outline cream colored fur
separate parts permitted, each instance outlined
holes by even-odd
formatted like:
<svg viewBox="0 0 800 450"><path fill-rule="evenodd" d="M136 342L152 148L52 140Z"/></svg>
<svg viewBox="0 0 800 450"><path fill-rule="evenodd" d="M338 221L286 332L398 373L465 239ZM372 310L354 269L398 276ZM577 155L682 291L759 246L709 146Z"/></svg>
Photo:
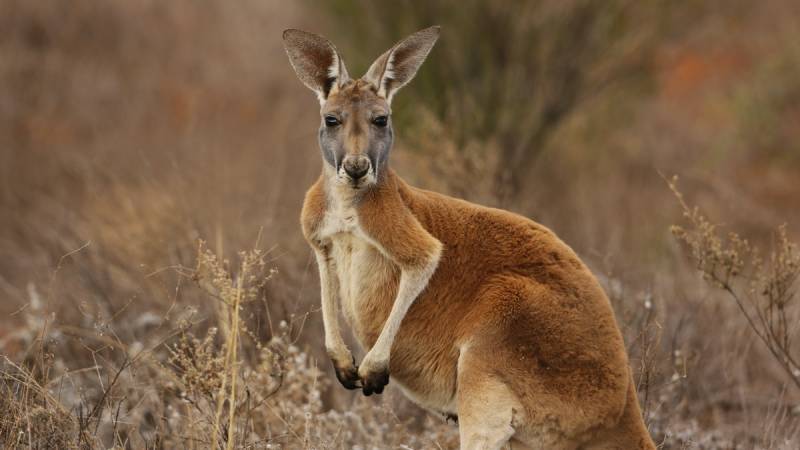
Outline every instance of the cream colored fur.
<svg viewBox="0 0 800 450"><path fill-rule="evenodd" d="M357 191L338 183L339 174L326 169L326 184L329 188L328 200L330 207L324 218L322 228L314 237L333 250L328 255L320 251L316 251L320 277L326 348L330 355L344 364L352 356L340 333L335 304L341 304L345 314L352 325L358 326L356 311L362 306L361 302L372 286L381 287L391 275L392 268L385 260L387 253L378 242L371 238L361 229L355 207ZM435 270L439 259L440 248L429 263L423 267L401 270L399 289L390 314L377 341L364 358L359 367L359 374L363 376L380 367L388 367L391 346L408 309L428 282Z"/></svg>

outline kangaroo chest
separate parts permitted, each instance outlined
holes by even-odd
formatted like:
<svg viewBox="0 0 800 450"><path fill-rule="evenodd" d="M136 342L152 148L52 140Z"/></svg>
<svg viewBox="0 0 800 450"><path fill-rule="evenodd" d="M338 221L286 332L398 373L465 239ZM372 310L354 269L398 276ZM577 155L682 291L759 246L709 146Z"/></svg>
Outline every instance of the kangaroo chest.
<svg viewBox="0 0 800 450"><path fill-rule="evenodd" d="M373 347L389 315L398 291L401 269L379 251L377 245L361 227L356 208L337 191L335 196L330 197L318 237L327 244L330 251L330 262L337 284L331 287L337 290L343 314L354 335L365 351ZM415 333L404 333L402 327L392 347L392 360L403 369L393 368L394 382L401 387L405 393L417 403L432 410L454 412L452 392L455 375L455 359L450 360L445 349L434 350L439 345L447 347L446 341L423 347L414 339ZM430 355L424 356L427 350L448 361L432 362ZM434 374L431 365L435 367Z"/></svg>
<svg viewBox="0 0 800 450"><path fill-rule="evenodd" d="M347 321L354 329L361 342L367 349L373 344L389 313L396 290L393 280L396 276L394 265L387 259L369 242L353 233L341 233L332 237L332 256L339 282L339 291L343 312Z"/></svg>
<svg viewBox="0 0 800 450"><path fill-rule="evenodd" d="M330 243L332 262L338 282L338 291L343 314L363 347L370 348L374 343L390 311L397 289L399 278L399 269L371 242L360 226L355 208L334 203L326 214L322 234Z"/></svg>

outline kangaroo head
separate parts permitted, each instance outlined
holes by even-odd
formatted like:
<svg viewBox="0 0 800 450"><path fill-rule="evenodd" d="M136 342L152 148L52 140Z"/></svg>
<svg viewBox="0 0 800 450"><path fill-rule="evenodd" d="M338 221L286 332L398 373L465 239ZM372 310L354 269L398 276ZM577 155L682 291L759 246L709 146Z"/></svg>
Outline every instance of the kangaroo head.
<svg viewBox="0 0 800 450"><path fill-rule="evenodd" d="M293 29L286 30L283 35L284 44L291 63L298 77L305 85L316 93L321 105L321 123L319 131L319 141L325 163L329 165L337 183L346 184L358 189L374 184L386 166L393 139L390 103L395 93L412 79L435 43L439 35L439 26L434 26L414 33L392 47L377 59L362 78L352 79L348 74L344 62L332 43L323 37L310 33Z"/></svg>

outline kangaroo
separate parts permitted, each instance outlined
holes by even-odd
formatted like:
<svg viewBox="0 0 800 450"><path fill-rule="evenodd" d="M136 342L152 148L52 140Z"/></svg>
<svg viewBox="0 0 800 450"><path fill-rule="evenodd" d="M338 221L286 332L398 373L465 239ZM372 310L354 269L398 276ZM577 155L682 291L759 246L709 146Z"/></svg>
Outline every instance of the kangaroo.
<svg viewBox="0 0 800 450"><path fill-rule="evenodd" d="M319 139L323 162L322 174L306 193L301 216L302 232L315 253L319 271L325 344L339 381L346 389L361 389L364 395L381 394L390 379L414 402L437 413L457 417L462 449L498 449L511 442L513 448L554 449L656 449L642 419L623 341L608 299L595 277L564 242L546 227L511 212L481 206L407 185L388 165L393 139L391 104L394 94L411 80L439 37L439 26L415 32L378 57L362 78L352 79L334 45L322 36L290 28L282 34L289 60L300 80L317 95L322 109ZM368 351L358 366L341 335L338 320L339 307L359 343Z"/></svg>

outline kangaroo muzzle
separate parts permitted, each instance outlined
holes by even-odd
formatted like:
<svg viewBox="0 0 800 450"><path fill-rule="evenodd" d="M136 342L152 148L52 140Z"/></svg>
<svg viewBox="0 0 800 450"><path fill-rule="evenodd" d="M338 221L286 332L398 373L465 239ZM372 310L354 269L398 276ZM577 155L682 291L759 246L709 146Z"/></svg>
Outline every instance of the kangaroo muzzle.
<svg viewBox="0 0 800 450"><path fill-rule="evenodd" d="M345 172L353 182L357 182L369 172L371 165L369 158L367 156L359 155L349 155L344 158L342 165Z"/></svg>

